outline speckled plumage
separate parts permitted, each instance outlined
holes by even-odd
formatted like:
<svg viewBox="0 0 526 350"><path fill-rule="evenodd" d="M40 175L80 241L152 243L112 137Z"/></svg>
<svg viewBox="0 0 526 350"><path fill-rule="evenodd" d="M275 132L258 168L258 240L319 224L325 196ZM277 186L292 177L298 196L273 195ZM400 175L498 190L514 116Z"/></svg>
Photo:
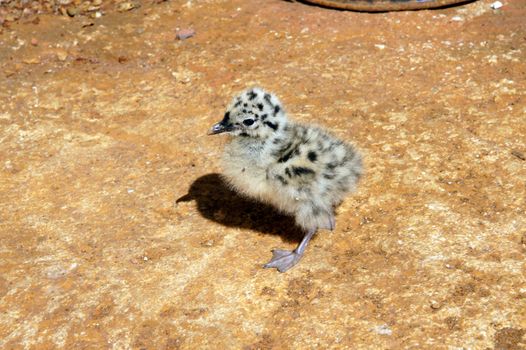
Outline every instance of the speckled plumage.
<svg viewBox="0 0 526 350"><path fill-rule="evenodd" d="M224 176L234 189L243 194L271 204L280 210L295 217L296 223L306 231L307 235L298 248L292 252L278 250L274 251L274 259L265 267L275 267L282 272L295 265L300 258L311 236L319 229L334 229L334 209L355 186L362 173L362 162L360 154L350 145L336 138L320 128L295 123L289 120L280 101L277 97L259 88L250 88L234 98L228 108L222 121L212 127L211 134L226 132L233 136L225 148L223 159Z"/></svg>

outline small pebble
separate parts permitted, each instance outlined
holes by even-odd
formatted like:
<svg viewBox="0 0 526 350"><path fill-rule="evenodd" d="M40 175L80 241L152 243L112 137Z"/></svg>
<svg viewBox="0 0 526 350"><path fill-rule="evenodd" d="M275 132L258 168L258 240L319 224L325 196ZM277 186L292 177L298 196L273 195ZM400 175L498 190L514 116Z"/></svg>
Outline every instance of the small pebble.
<svg viewBox="0 0 526 350"><path fill-rule="evenodd" d="M201 243L201 246L206 247L212 247L214 244L215 243L213 239L211 239Z"/></svg>
<svg viewBox="0 0 526 350"><path fill-rule="evenodd" d="M496 1L490 5L492 9L498 9L502 7L503 5L500 1Z"/></svg>
<svg viewBox="0 0 526 350"><path fill-rule="evenodd" d="M36 46L38 45L38 40L36 38L32 38L31 41L31 45Z"/></svg>
<svg viewBox="0 0 526 350"><path fill-rule="evenodd" d="M94 22L90 20L86 20L88 21L84 21L81 25L83 28L93 26L94 24Z"/></svg>
<svg viewBox="0 0 526 350"><path fill-rule="evenodd" d="M66 60L68 56L68 52L67 51L62 49L58 49L56 52L56 53L58 60L63 61L65 61Z"/></svg>
<svg viewBox="0 0 526 350"><path fill-rule="evenodd" d="M182 29L176 32L176 38L180 40L184 40L194 36L195 34L195 30L193 29L187 28L189 29Z"/></svg>
<svg viewBox="0 0 526 350"><path fill-rule="evenodd" d="M140 7L140 4L133 2L123 2L125 3L120 3L117 8L118 11L123 12L127 11Z"/></svg>
<svg viewBox="0 0 526 350"><path fill-rule="evenodd" d="M442 305L438 302L434 300L431 300L430 303L430 307L435 310L438 310L441 306Z"/></svg>
<svg viewBox="0 0 526 350"><path fill-rule="evenodd" d="M373 328L373 331L378 334L381 335L388 335L388 336L392 335L392 331L388 326L388 325L383 324L385 325L380 325Z"/></svg>
<svg viewBox="0 0 526 350"><path fill-rule="evenodd" d="M519 159L524 161L525 159L526 161L526 156L521 152L517 150L513 150L512 149L511 154L514 156Z"/></svg>
<svg viewBox="0 0 526 350"><path fill-rule="evenodd" d="M76 7L68 7L66 11L68 16L72 17L76 16L79 12L79 9Z"/></svg>
<svg viewBox="0 0 526 350"><path fill-rule="evenodd" d="M462 17L458 16L454 16L453 18L452 16L452 21L462 21L463 19Z"/></svg>
<svg viewBox="0 0 526 350"><path fill-rule="evenodd" d="M26 64L38 64L40 63L40 59L35 57L33 58L23 59L22 62Z"/></svg>

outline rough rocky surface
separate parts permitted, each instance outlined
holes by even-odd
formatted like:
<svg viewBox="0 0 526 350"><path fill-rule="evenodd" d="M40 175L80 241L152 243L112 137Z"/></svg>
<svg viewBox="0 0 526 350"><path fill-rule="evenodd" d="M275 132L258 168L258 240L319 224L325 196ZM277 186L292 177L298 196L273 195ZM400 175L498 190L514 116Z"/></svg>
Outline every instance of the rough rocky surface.
<svg viewBox="0 0 526 350"><path fill-rule="evenodd" d="M145 3L126 12L110 11L99 17L40 14L37 19L4 22L0 42L0 349L526 349L526 2L506 0L501 10L492 10L486 0L440 10L375 14L344 12L277 0L188 1ZM339 136L352 141L365 153L367 172L358 191L339 207L335 232L319 232L299 265L285 274L261 268L275 247L294 247L301 235L288 218L233 194L220 182L218 163L224 138L206 136L207 129L220 118L232 94L255 83L278 93L294 119L326 126ZM177 41L177 31L195 29L194 37Z"/></svg>

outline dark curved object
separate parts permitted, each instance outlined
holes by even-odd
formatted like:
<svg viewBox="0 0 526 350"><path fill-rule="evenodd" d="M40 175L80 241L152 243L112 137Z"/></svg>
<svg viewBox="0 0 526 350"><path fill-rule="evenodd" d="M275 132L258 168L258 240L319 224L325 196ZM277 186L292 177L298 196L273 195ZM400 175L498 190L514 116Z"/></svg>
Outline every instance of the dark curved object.
<svg viewBox="0 0 526 350"><path fill-rule="evenodd" d="M469 2L467 0L302 0L306 2L326 7L348 10L371 12L401 11L406 10L415 10L426 9L450 6L452 5Z"/></svg>

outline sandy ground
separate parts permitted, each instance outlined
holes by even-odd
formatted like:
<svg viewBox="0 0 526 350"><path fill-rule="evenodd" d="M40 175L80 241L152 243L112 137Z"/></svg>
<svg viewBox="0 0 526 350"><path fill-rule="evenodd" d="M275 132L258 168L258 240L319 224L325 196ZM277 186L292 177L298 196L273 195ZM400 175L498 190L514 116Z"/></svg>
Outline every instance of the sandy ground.
<svg viewBox="0 0 526 350"><path fill-rule="evenodd" d="M526 349L526 2L507 0L499 11L483 0L441 10L374 14L346 12L278 0L190 1L150 2L124 12L108 11L99 16L35 15L4 23L0 39L0 349ZM357 192L339 207L335 232L320 231L299 266L284 274L261 268L276 247L294 248L301 236L291 220L262 205L238 197L221 183L219 160L225 137L205 135L209 127L220 119L232 95L254 83L276 92L294 120L322 125L355 144L365 155L366 173ZM177 29L195 29L195 37L177 41Z"/></svg>

